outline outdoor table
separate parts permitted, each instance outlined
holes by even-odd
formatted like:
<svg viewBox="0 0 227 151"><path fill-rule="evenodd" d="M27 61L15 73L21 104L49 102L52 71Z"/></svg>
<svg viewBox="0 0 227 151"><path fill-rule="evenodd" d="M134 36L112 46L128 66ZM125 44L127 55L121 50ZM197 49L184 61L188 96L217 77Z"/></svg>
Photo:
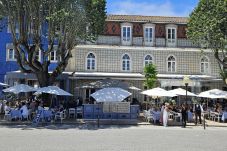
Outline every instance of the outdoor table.
<svg viewBox="0 0 227 151"><path fill-rule="evenodd" d="M51 118L49 117L53 116L52 111L48 110L44 110L44 118Z"/></svg>
<svg viewBox="0 0 227 151"><path fill-rule="evenodd" d="M17 119L15 118L20 118L21 120L22 116L21 111L19 110L11 110L11 116L12 120L13 118Z"/></svg>
<svg viewBox="0 0 227 151"><path fill-rule="evenodd" d="M223 122L227 119L227 112L223 112L222 117L223 118L221 118Z"/></svg>
<svg viewBox="0 0 227 151"><path fill-rule="evenodd" d="M44 119L51 120L51 119L53 115L52 111L50 110L44 110L43 115Z"/></svg>

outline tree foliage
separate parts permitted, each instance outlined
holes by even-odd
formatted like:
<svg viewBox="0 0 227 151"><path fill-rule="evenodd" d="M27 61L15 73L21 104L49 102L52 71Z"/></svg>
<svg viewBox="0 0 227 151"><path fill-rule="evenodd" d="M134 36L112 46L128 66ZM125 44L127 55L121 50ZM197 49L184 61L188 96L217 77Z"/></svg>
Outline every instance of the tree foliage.
<svg viewBox="0 0 227 151"><path fill-rule="evenodd" d="M146 88L148 89L152 88L156 86L157 78L157 73L158 73L155 65L153 64L147 64L144 68L144 73L146 81L145 79L144 84L144 86L148 87Z"/></svg>
<svg viewBox="0 0 227 151"><path fill-rule="evenodd" d="M187 36L195 42L201 44L204 48L208 48L212 50L214 54L214 55L218 62L221 70L221 74L224 80L225 79L227 78L227 71L224 70L227 69L227 57L227 4L227 0L200 0L199 4L198 5L193 11L190 15L187 32Z"/></svg>
<svg viewBox="0 0 227 151"><path fill-rule="evenodd" d="M105 7L106 3L105 0L0 0L0 18L2 18L2 22L7 21L12 34L13 43L16 54L16 58L22 72L29 73L33 73L37 76L40 86L45 86L53 84L57 78L65 69L71 56L71 51L77 44L83 40L94 40L100 32L102 32L106 16ZM50 62L50 53L56 50L57 52L57 66L52 73L48 73ZM36 56L41 50L41 57L39 60Z"/></svg>

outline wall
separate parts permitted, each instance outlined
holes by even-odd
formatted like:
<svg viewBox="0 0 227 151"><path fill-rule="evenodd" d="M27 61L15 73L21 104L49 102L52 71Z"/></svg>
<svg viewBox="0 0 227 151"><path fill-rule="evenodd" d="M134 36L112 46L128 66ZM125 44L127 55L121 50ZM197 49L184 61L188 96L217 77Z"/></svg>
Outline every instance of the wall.
<svg viewBox="0 0 227 151"><path fill-rule="evenodd" d="M182 48L167 48L145 47L129 47L121 46L123 47L117 46L92 46L87 45L75 47L77 48L73 50L73 58L70 59L73 60L73 64L69 64L66 71L78 71L82 72L86 71L85 64L87 54L90 52L94 53L96 56L96 63L97 67L95 71L98 72L125 72L121 70L121 59L122 55L126 53L131 56L131 62L132 67L130 72L135 73L139 73L143 72L144 57L148 54L152 55L154 59L154 63L157 67L159 73L162 74L200 74L200 59L204 55L209 57L210 63L210 67L211 71L208 75L216 77L219 77L219 70L217 62L213 56L212 52L205 52L202 54L200 49ZM166 60L169 55L173 55L176 57L177 71L173 73L167 72L167 62Z"/></svg>

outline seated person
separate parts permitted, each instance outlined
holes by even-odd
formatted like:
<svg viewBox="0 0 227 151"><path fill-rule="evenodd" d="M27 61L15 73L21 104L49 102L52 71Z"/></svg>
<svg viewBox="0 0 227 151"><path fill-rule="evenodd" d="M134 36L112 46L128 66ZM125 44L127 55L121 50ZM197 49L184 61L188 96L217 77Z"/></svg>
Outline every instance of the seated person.
<svg viewBox="0 0 227 151"><path fill-rule="evenodd" d="M172 112L173 111L177 113L179 112L179 111L176 106L173 106Z"/></svg>
<svg viewBox="0 0 227 151"><path fill-rule="evenodd" d="M60 112L64 110L64 108L62 104L60 104L59 109Z"/></svg>
<svg viewBox="0 0 227 151"><path fill-rule="evenodd" d="M28 118L28 109L25 103L26 102L22 102L22 107L20 109L22 116L23 120L25 118Z"/></svg>
<svg viewBox="0 0 227 151"><path fill-rule="evenodd" d="M223 113L222 108L223 107L219 106L216 111L217 112L220 114L222 114Z"/></svg>
<svg viewBox="0 0 227 151"><path fill-rule="evenodd" d="M148 111L149 113L153 114L154 108L152 105Z"/></svg>
<svg viewBox="0 0 227 151"><path fill-rule="evenodd" d="M6 102L5 107L4 105L4 109L5 113L10 113L11 109L9 106L9 102Z"/></svg>
<svg viewBox="0 0 227 151"><path fill-rule="evenodd" d="M44 110L43 104L41 103L39 103L38 110Z"/></svg>
<svg viewBox="0 0 227 151"><path fill-rule="evenodd" d="M34 106L36 106L36 102L34 101L32 101L29 106L29 110L30 108L32 112L34 112L36 107Z"/></svg>

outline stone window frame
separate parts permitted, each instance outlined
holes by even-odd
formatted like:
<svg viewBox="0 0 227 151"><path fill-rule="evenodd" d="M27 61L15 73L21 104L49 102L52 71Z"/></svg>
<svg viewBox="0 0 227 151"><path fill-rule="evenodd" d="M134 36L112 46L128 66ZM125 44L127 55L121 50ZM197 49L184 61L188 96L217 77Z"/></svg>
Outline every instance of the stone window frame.
<svg viewBox="0 0 227 151"><path fill-rule="evenodd" d="M171 54L167 56L166 61L166 68L167 70L166 71L170 73L176 73L177 71L177 60L175 55ZM169 72L168 66L169 62L171 63L171 69ZM172 70L173 68L172 69L173 63L174 61L175 63L175 71ZM172 57L176 60L173 61L169 61L169 59L171 57Z"/></svg>
<svg viewBox="0 0 227 151"><path fill-rule="evenodd" d="M154 45L155 35L155 24L144 24L143 27L143 32L144 44L147 46L153 46ZM153 40L149 41L146 41L146 36L145 38L146 34L146 28L148 28L152 29L152 38L151 39Z"/></svg>
<svg viewBox="0 0 227 151"><path fill-rule="evenodd" d="M6 43L6 61L16 61L15 52L15 51L14 47L12 43L8 43L7 45ZM10 58L9 55L9 51L12 50L13 50L13 58Z"/></svg>
<svg viewBox="0 0 227 151"><path fill-rule="evenodd" d="M121 71L126 72L130 72L132 69L132 58L130 54L128 53L124 53L121 57ZM123 67L123 60L124 62L123 57L126 55L128 55L129 59L129 70L124 70Z"/></svg>
<svg viewBox="0 0 227 151"><path fill-rule="evenodd" d="M95 53L93 52L89 52L86 54L85 61L85 70L88 71L95 71L97 67L96 63L97 65L97 58ZM94 64L94 69L92 69L92 63L90 63L91 66L89 70L88 67L88 63L87 65L88 57L89 54L93 54L94 56L94 62L95 66ZM92 58L91 61L93 60Z"/></svg>
<svg viewBox="0 0 227 151"><path fill-rule="evenodd" d="M15 54L15 50L12 48L7 48L7 58L6 56L7 60L5 61L16 61ZM11 49L13 54L12 56L13 58L10 57L10 53Z"/></svg>
<svg viewBox="0 0 227 151"><path fill-rule="evenodd" d="M133 37L132 38L133 25L130 23L122 23L121 26L121 41L122 45L132 45L132 41ZM130 38L129 36L130 40L129 41L125 41L123 38L123 29L125 26L126 28L129 27L130 29Z"/></svg>
<svg viewBox="0 0 227 151"><path fill-rule="evenodd" d="M208 56L204 56L200 57L200 73L205 74L209 74L210 72L210 60ZM206 63L208 65L208 69L206 71L205 67L204 65L205 65ZM202 71L202 63L205 64L203 65L203 69L205 71ZM202 62L202 59L204 59L204 58L208 61L204 61Z"/></svg>
<svg viewBox="0 0 227 151"><path fill-rule="evenodd" d="M175 47L177 44L177 25L172 24L168 24L167 26L166 24L166 42L167 46L171 47ZM175 32L175 39L172 39L172 35L170 40L168 37L168 30L171 29L171 35L172 33L173 28L175 30L174 34Z"/></svg>
<svg viewBox="0 0 227 151"><path fill-rule="evenodd" d="M151 59L151 64L154 64L154 59L153 55L149 54L146 54L143 59L143 65L145 68L146 62L145 58L148 56L149 56L153 59Z"/></svg>

